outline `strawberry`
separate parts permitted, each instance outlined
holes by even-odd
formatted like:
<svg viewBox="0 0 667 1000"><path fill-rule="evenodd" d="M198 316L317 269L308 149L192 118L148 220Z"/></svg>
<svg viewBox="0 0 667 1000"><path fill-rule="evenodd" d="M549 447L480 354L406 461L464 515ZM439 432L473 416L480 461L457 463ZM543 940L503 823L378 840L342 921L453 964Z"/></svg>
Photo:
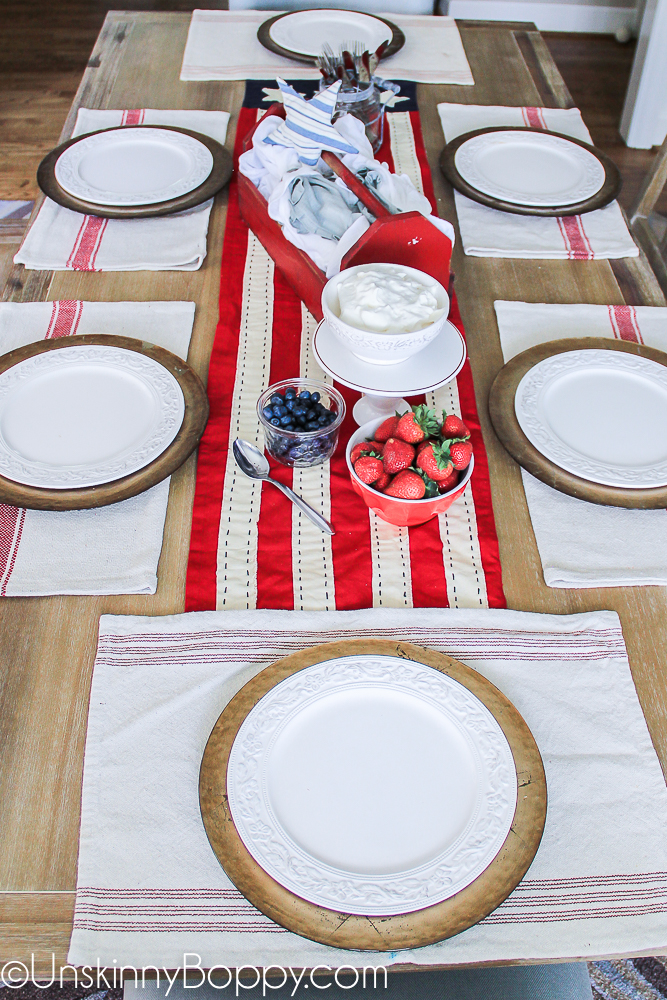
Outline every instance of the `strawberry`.
<svg viewBox="0 0 667 1000"><path fill-rule="evenodd" d="M361 481L367 484L371 484L375 482L383 475L383 464L378 458L367 456L363 456L357 460L354 466L355 472Z"/></svg>
<svg viewBox="0 0 667 1000"><path fill-rule="evenodd" d="M426 447L419 452L416 459L416 464L418 468L423 470L430 478L436 482L444 480L450 475L453 470L453 465L449 456L449 450L437 442L429 441Z"/></svg>
<svg viewBox="0 0 667 1000"><path fill-rule="evenodd" d="M466 439L470 437L470 432L460 417L453 414L447 415L443 410L443 417L442 434L444 438L457 439Z"/></svg>
<svg viewBox="0 0 667 1000"><path fill-rule="evenodd" d="M375 432L374 439L379 442L386 442L390 437L394 436L395 430L399 420L399 414L386 419L377 429Z"/></svg>
<svg viewBox="0 0 667 1000"><path fill-rule="evenodd" d="M440 493L446 493L453 489L458 484L458 471L453 468L451 474L445 479L438 482L437 486Z"/></svg>
<svg viewBox="0 0 667 1000"><path fill-rule="evenodd" d="M384 491L385 495L407 500L417 500L423 498L426 491L424 480L414 472L406 469L398 474Z"/></svg>
<svg viewBox="0 0 667 1000"><path fill-rule="evenodd" d="M376 457L380 456L382 452L382 444L374 441L365 441L354 446L351 452L350 459L351 463L354 465L359 457L363 454L372 454Z"/></svg>
<svg viewBox="0 0 667 1000"><path fill-rule="evenodd" d="M469 465L472 454L472 444L468 441L455 441L448 442L450 457L455 470L463 470Z"/></svg>
<svg viewBox="0 0 667 1000"><path fill-rule="evenodd" d="M382 455L382 459L385 473L394 474L406 469L412 464L415 454L415 449L409 444L397 438L390 437L385 443Z"/></svg>
<svg viewBox="0 0 667 1000"><path fill-rule="evenodd" d="M390 483L393 477L387 473L383 473L377 481L373 484L373 488L381 492L383 492Z"/></svg>
<svg viewBox="0 0 667 1000"><path fill-rule="evenodd" d="M393 434L408 443L415 444L422 441L426 438L438 434L439 426L434 412L423 405L413 406L411 410L401 416Z"/></svg>

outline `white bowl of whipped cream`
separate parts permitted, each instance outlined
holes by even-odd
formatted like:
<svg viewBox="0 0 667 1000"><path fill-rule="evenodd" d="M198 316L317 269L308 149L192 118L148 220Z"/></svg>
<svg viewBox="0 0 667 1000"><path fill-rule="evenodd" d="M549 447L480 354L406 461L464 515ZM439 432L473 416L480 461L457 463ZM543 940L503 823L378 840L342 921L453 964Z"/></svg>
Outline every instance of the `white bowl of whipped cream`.
<svg viewBox="0 0 667 1000"><path fill-rule="evenodd" d="M322 293L322 307L325 321L343 345L361 360L375 364L398 364L426 347L442 330L449 312L449 297L442 284L424 272L401 264L373 263L349 267L329 280Z"/></svg>

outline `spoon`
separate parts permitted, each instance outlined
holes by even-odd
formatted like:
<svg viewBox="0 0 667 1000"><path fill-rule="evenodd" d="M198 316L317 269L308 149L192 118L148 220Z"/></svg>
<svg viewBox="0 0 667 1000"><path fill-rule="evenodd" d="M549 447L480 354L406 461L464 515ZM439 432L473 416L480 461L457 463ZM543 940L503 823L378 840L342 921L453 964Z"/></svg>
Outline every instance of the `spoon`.
<svg viewBox="0 0 667 1000"><path fill-rule="evenodd" d="M250 478L263 480L271 483L280 489L322 532L333 535L336 531L322 516L287 486L269 476L270 467L267 458L253 445L247 441L237 438L233 443L233 453L237 464L243 473Z"/></svg>

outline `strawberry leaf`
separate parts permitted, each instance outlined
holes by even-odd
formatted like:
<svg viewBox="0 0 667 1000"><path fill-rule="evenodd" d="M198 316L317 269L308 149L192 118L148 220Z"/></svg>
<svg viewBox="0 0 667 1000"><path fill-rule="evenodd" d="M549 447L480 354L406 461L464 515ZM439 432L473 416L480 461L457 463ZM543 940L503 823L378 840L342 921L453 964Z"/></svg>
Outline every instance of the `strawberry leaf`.
<svg viewBox="0 0 667 1000"><path fill-rule="evenodd" d="M417 473L424 481L426 489L424 499L438 496L439 494L437 483L430 478L424 470L413 466L410 470Z"/></svg>
<svg viewBox="0 0 667 1000"><path fill-rule="evenodd" d="M423 403L412 408L416 422L424 432L427 438L435 436L439 433L440 429L435 412L431 410Z"/></svg>

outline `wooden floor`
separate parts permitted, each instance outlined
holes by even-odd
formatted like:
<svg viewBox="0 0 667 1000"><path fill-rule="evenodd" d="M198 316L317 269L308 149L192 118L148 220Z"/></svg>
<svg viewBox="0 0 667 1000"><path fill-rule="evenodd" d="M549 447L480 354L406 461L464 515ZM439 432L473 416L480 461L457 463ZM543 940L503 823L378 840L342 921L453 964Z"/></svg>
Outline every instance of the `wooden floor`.
<svg viewBox="0 0 667 1000"><path fill-rule="evenodd" d="M3 40L0 58L0 199L32 199L37 193L35 174L37 165L46 152L55 145L92 46L110 5L104 0L3 0L0 10L0 36ZM627 209L632 203L642 179L653 158L653 152L626 149L617 128L634 54L634 43L621 45L611 36L545 32L545 38L563 76L592 133L593 141L615 160L625 180L620 200ZM115 6L131 10L190 10L194 5L192 0L126 0ZM226 2L197 1L200 8L226 8Z"/></svg>

